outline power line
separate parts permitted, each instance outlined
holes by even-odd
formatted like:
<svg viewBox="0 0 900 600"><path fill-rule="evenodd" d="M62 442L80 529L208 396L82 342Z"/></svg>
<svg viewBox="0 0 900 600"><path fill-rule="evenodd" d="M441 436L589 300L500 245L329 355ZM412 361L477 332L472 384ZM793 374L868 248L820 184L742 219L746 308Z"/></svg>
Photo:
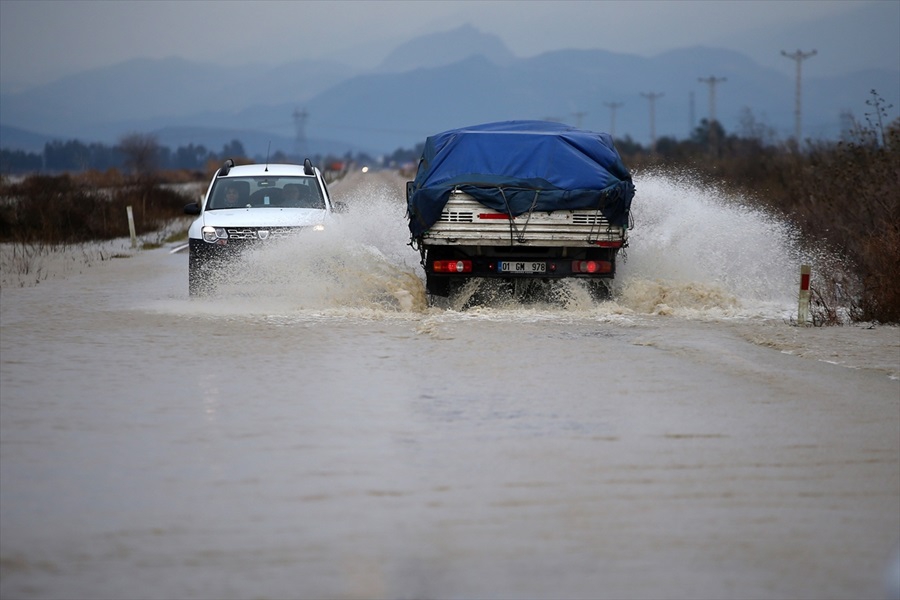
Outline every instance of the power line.
<svg viewBox="0 0 900 600"><path fill-rule="evenodd" d="M781 54L796 61L796 81L795 104L795 139L799 145L801 139L801 67L802 61L815 55L818 53L814 48L812 51L805 53L798 49L796 52L790 54L782 50Z"/></svg>

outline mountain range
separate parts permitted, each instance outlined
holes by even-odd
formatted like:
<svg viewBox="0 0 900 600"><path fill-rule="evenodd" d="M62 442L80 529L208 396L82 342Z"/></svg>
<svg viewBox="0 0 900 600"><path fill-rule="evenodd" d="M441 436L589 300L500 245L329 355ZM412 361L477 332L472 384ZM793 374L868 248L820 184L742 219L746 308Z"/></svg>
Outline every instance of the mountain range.
<svg viewBox="0 0 900 600"><path fill-rule="evenodd" d="M431 133L472 124L509 119L551 119L648 144L653 135L684 138L712 112L727 131L739 133L753 123L769 129L781 140L794 135L796 78L759 65L741 53L722 48L688 47L648 58L602 50L559 50L521 59L513 55L498 37L467 24L454 30L422 36L399 44L377 67L363 70L330 60L306 60L281 64L232 67L199 63L177 58L132 60L70 76L24 91L0 95L0 148L40 151L46 141L75 139L112 144L129 132L151 133L171 149L193 143L215 150L238 138L252 157L280 150L292 154L337 154L360 152L377 155L415 146ZM878 92L893 119L900 104L900 70L872 69L828 77L805 77L802 82L802 137L837 140L850 116L863 124L873 112L871 90Z"/></svg>

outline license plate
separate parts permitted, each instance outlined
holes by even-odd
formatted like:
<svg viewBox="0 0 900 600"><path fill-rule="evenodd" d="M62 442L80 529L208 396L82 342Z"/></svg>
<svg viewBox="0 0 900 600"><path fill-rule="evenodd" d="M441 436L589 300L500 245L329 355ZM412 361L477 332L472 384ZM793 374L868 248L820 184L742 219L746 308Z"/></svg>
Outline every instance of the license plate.
<svg viewBox="0 0 900 600"><path fill-rule="evenodd" d="M541 273L546 272L546 262L524 261L500 261L498 264L499 272L504 273Z"/></svg>

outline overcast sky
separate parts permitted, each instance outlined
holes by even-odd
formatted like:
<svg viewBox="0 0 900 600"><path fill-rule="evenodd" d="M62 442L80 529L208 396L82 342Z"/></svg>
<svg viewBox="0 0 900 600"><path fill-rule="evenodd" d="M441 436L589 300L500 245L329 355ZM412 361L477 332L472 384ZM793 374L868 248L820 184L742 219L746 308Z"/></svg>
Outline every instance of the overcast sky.
<svg viewBox="0 0 900 600"><path fill-rule="evenodd" d="M372 67L393 47L423 33L446 30L468 22L483 32L497 34L516 56L526 57L562 48L595 48L650 56L669 49L698 45L725 47L743 52L761 64L788 70L793 66L778 51L810 50L802 45L810 39L778 39L777 32L786 26L804 25L813 31L818 21L851 13L867 2L885 13L879 31L847 31L845 36L824 36L817 41L819 56L828 56L828 45L843 37L844 49L834 47L831 61L819 60L814 70L852 60L846 46L873 47L888 65L900 63L897 48L900 26L900 0L789 0L547 1L290 1L44 0L0 0L0 83L7 92L85 69L111 65L136 57L162 58L176 56L198 61L242 65L255 62L274 64L302 58L335 58L360 67Z"/></svg>

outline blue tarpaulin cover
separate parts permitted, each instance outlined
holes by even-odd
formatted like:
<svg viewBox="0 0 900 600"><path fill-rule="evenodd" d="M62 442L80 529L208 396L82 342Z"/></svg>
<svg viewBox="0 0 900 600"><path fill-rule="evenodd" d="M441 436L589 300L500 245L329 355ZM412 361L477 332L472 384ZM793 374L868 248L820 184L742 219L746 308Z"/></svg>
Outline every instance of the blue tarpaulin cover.
<svg viewBox="0 0 900 600"><path fill-rule="evenodd" d="M413 237L418 237L436 223L454 188L467 193L486 206L514 217L532 211L549 211L565 209L597 209L614 225L627 227L630 207L635 190L630 172L624 165L609 134L582 130L557 123L541 121L504 121L445 131L427 138L415 178L408 192L409 227Z"/></svg>

